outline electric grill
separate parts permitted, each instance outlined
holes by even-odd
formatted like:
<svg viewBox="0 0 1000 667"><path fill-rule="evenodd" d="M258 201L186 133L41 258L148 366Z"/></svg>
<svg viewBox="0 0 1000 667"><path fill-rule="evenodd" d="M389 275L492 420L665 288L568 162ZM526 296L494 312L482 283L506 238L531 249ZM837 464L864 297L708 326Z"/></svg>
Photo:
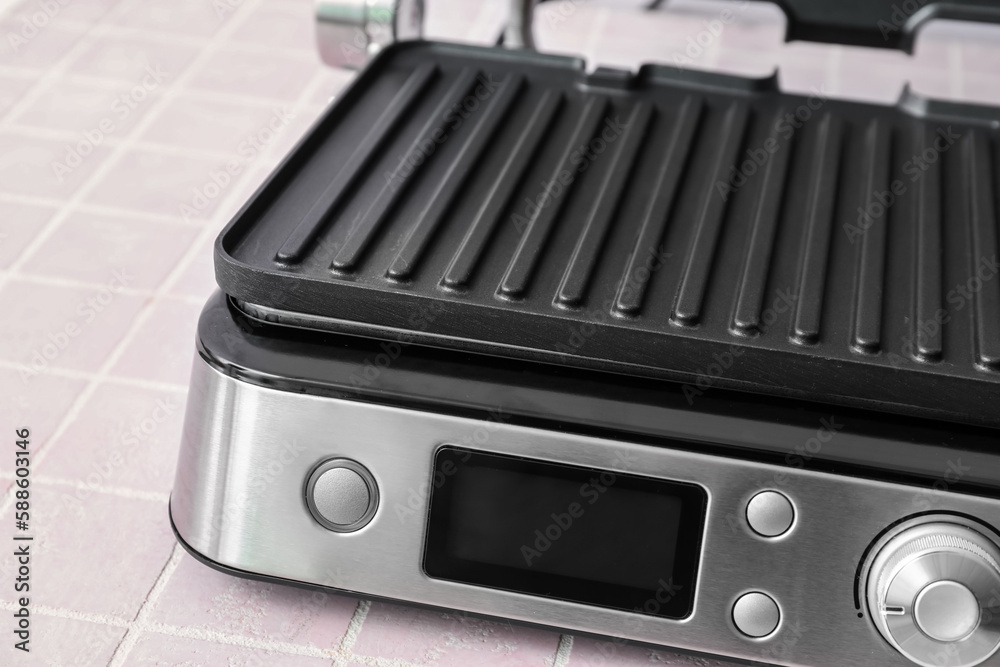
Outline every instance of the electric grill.
<svg viewBox="0 0 1000 667"><path fill-rule="evenodd" d="M418 41L382 44L367 34L359 43L378 54L220 235L215 247L217 292L201 315L182 449L169 511L179 541L204 563L237 575L449 609L756 663L796 666L1000 664L1000 279L997 275L1000 109L928 99L907 91L892 108L781 92L774 77L755 80L649 64L631 73L535 52ZM829 3L789 2L789 36L873 43L867 12L818 11ZM917 20L932 15L995 17L995 2L930 3L885 46L908 47ZM507 33L507 44L530 45L530 33Z"/></svg>

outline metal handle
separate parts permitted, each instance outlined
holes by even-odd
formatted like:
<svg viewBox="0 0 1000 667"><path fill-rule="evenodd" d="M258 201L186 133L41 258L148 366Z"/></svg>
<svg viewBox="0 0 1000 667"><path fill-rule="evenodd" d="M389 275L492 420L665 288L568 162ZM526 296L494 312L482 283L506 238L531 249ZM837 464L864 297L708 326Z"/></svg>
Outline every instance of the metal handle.
<svg viewBox="0 0 1000 667"><path fill-rule="evenodd" d="M533 19L535 0L510 0L510 15L504 35L504 47L512 49L535 49L533 34Z"/></svg>
<svg viewBox="0 0 1000 667"><path fill-rule="evenodd" d="M355 69L363 67L369 59L393 42L420 38L423 32L424 0L317 0L317 45L322 59L326 64L336 67ZM504 46L513 49L534 49L533 28L533 11L537 0L510 0L510 17L504 33Z"/></svg>
<svg viewBox="0 0 1000 667"><path fill-rule="evenodd" d="M331 66L355 69L362 67L366 62L383 48L396 41L419 39L422 35L424 8L423 0L317 0L317 44L323 61Z"/></svg>

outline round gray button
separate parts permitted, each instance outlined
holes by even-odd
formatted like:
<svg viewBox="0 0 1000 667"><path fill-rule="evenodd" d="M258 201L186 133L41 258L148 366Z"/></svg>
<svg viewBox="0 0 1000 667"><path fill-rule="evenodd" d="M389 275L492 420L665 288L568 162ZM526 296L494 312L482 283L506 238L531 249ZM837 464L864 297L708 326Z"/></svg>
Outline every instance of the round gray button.
<svg viewBox="0 0 1000 667"><path fill-rule="evenodd" d="M776 491L763 491L754 496L749 502L746 509L747 521L753 531L764 537L777 537L787 532L792 526L795 516L794 508L790 500L784 495Z"/></svg>
<svg viewBox="0 0 1000 667"><path fill-rule="evenodd" d="M306 499L310 510L316 520L326 528L339 532L351 532L359 529L368 523L377 509L378 491L374 480L369 471L356 462L348 459L333 459L320 465L311 473L306 486Z"/></svg>
<svg viewBox="0 0 1000 667"><path fill-rule="evenodd" d="M739 631L750 638L760 638L772 634L778 627L780 620L780 610L776 602L768 595L758 592L751 592L740 597L736 602L733 608L733 621Z"/></svg>
<svg viewBox="0 0 1000 667"><path fill-rule="evenodd" d="M940 642L956 642L962 640L978 628L981 617L981 606L975 595L965 586L958 582L946 580L935 582L925 587L917 596L914 607L914 615L917 626L930 638Z"/></svg>

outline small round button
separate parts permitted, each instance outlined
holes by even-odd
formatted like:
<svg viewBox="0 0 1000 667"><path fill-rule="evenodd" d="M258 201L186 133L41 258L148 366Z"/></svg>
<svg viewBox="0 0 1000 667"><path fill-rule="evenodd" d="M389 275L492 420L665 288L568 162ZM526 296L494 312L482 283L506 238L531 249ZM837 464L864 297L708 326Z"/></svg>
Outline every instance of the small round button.
<svg viewBox="0 0 1000 667"><path fill-rule="evenodd" d="M306 487L306 498L308 506L315 520L328 529L338 532L351 532L359 529L370 521L377 507L378 497L378 490L374 480L368 470L356 462L348 459L333 459L320 464L309 476Z"/></svg>
<svg viewBox="0 0 1000 667"><path fill-rule="evenodd" d="M790 529L794 521L795 515L794 508L790 500L784 495L776 491L763 491L754 496L749 502L746 509L746 516L748 523L753 531L762 536L771 538L783 535Z"/></svg>
<svg viewBox="0 0 1000 667"><path fill-rule="evenodd" d="M958 582L946 580L933 583L925 587L917 596L914 606L914 616L918 628L930 638L940 642L956 642L965 638L978 628L981 617L981 606L974 594L965 586Z"/></svg>
<svg viewBox="0 0 1000 667"><path fill-rule="evenodd" d="M768 595L758 592L751 592L740 597L734 605L732 614L734 623L739 631L750 638L760 638L772 634L778 627L780 620L780 610L776 602Z"/></svg>

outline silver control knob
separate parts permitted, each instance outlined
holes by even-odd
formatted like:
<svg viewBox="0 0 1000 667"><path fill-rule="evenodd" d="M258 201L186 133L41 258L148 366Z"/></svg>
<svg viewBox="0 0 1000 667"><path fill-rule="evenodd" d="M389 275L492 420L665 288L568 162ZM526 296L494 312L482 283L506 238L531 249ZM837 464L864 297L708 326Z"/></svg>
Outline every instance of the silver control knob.
<svg viewBox="0 0 1000 667"><path fill-rule="evenodd" d="M361 67L382 49L394 42L421 38L424 9L423 0L317 0L317 43L320 54L325 63L332 66L356 69Z"/></svg>
<svg viewBox="0 0 1000 667"><path fill-rule="evenodd" d="M946 516L936 516L910 522L884 538L868 564L865 581L868 610L878 630L889 643L914 663L927 667L973 667L981 664L1000 649L1000 547L986 534L987 530L969 521Z"/></svg>

